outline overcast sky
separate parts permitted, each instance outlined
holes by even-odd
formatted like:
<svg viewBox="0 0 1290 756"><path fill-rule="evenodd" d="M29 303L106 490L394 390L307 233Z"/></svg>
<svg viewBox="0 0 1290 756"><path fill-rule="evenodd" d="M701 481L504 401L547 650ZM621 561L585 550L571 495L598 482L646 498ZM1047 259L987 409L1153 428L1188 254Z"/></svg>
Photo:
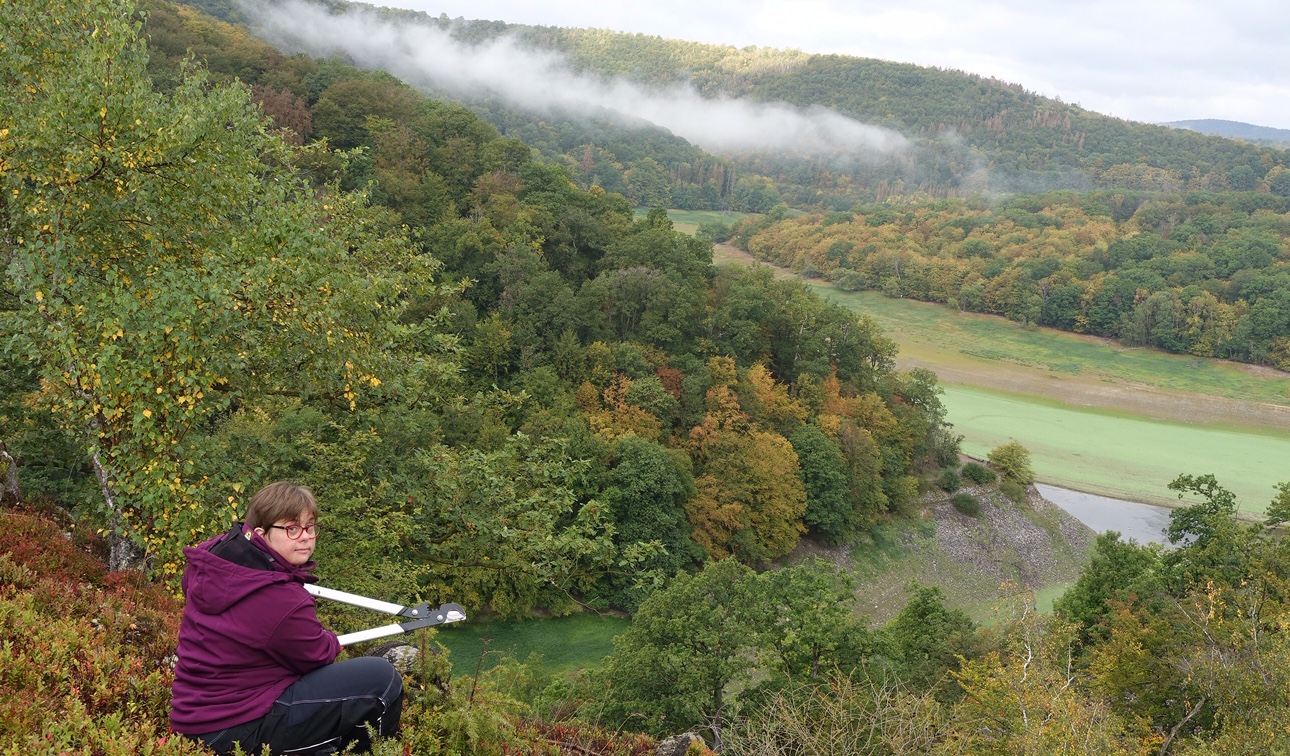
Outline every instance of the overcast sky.
<svg viewBox="0 0 1290 756"><path fill-rule="evenodd" d="M417 9L434 15L569 27L594 27L712 43L793 48L812 53L838 53L961 70L1020 84L1030 90L1115 117L1147 122L1217 118L1290 129L1290 3L1285 0L989 0L908 0L896 3L871 0L633 0L378 0L375 4Z"/></svg>

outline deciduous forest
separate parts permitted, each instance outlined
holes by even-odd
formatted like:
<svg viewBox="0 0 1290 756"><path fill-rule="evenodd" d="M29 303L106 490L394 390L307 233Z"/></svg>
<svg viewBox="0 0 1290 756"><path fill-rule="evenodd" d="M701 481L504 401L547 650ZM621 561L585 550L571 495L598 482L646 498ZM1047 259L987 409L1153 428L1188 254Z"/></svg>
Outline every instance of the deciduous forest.
<svg viewBox="0 0 1290 756"><path fill-rule="evenodd" d="M964 311L999 315L1015 321L1106 337L1180 353L1237 360L1290 370L1290 199L1270 193L1153 192L1103 192L1020 195L990 205L978 199L909 198L878 204L859 205L844 213L819 213L775 220L768 216L745 222L734 234L733 242L771 263L833 281L846 290L873 289L891 296L943 303Z"/></svg>

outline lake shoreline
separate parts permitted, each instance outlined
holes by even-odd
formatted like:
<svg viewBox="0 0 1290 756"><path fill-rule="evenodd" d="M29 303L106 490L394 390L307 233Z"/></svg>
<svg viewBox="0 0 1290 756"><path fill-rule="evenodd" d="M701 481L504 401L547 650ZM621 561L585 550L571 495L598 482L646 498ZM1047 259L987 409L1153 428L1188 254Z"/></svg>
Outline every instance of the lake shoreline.
<svg viewBox="0 0 1290 756"><path fill-rule="evenodd" d="M1119 532L1126 541L1132 539L1142 543L1167 543L1163 531L1169 524L1171 508L1155 504L1119 499L1038 482L1034 486L1041 496L1099 534L1111 530Z"/></svg>
<svg viewBox="0 0 1290 756"><path fill-rule="evenodd" d="M841 292L819 281L806 282L837 304L874 318L899 347L898 369L926 368L936 372L948 420L962 437L961 451L980 458L1000 444L1017 440L1030 450L1037 479L1042 483L1117 500L1171 508L1185 506L1167 486L1181 473L1211 473L1242 502L1239 519L1254 522L1286 475L1282 461L1290 456L1290 374L1218 360L1195 358L1115 343L1107 339L1024 326L992 316L948 312L943 305L887 299L873 292ZM755 260L750 254L725 244L714 249L715 262L765 266L779 279L801 278L792 271ZM1248 383L1256 376L1262 388Z"/></svg>

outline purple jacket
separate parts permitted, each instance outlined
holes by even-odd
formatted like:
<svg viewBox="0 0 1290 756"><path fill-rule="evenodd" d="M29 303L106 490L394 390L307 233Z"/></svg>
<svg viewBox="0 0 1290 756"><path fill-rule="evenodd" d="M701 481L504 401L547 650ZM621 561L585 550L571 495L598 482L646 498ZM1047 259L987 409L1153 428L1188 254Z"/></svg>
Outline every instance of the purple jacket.
<svg viewBox="0 0 1290 756"><path fill-rule="evenodd" d="M283 691L305 674L335 661L340 649L336 635L323 628L316 615L314 599L303 586L317 579L308 573L316 566L311 562L298 569L279 557L258 534L243 535L243 525L237 524L225 534L184 551L188 564L181 583L187 600L182 616L172 694L171 726L177 732L194 736L211 733L265 716Z"/></svg>

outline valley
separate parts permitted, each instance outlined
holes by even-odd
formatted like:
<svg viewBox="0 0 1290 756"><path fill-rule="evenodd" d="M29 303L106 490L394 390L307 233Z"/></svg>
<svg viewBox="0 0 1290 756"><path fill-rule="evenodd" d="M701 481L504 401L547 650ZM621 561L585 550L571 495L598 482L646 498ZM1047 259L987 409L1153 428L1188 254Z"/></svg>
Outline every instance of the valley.
<svg viewBox="0 0 1290 756"><path fill-rule="evenodd" d="M813 283L815 291L875 319L900 348L896 363L902 368L924 367L938 374L954 431L964 435L964 451L977 457L1011 437L1030 448L1040 481L1091 493L1167 505L1178 501L1164 486L1177 475L1211 473L1237 494L1244 512L1261 512L1274 493L1273 485L1286 478L1286 461L1290 459L1290 374L1267 368L1128 347L1103 339L1026 326L992 316L955 312L938 305L886 297L876 292L844 292L829 284ZM757 264L749 254L723 244L713 252L717 263ZM793 276L790 270L776 269L777 277Z"/></svg>
<svg viewBox="0 0 1290 756"><path fill-rule="evenodd" d="M1289 522L1290 371L1290 342L1290 151L1106 116L989 75L844 55L744 47L309 1L19 0L0 3L0 106L0 226L0 669L0 752L197 755L171 682L229 682L250 668L199 662L192 610L204 615L205 555L242 586L307 581L389 602L460 605L469 621L406 636L402 730L373 742L373 753L723 754L838 753L1269 753L1290 750L1290 539L1238 518ZM334 658L328 636L372 627L366 609L299 595L295 617L231 640L282 683ZM232 697L197 697L191 732L254 725L261 711L218 712ZM279 507L254 492L274 480L309 489L308 507ZM296 630L328 654L300 659ZM1143 546L1169 521L1171 545ZM340 652L385 657L387 643ZM283 580L240 570L290 568ZM259 685L256 707L283 690ZM1136 543L1094 533L1126 530Z"/></svg>

